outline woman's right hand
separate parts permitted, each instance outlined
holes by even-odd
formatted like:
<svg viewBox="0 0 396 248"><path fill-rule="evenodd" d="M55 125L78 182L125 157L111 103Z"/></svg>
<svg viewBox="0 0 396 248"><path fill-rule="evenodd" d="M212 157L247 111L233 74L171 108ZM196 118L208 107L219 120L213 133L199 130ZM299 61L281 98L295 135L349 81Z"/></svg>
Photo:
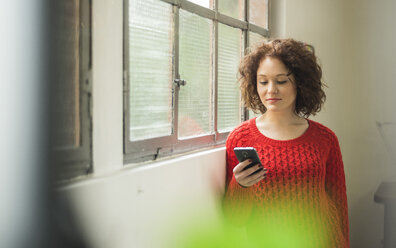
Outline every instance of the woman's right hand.
<svg viewBox="0 0 396 248"><path fill-rule="evenodd" d="M261 164L257 164L245 170L242 170L253 161L249 160L251 159L248 159L244 161L235 166L233 170L234 176L236 180L241 186L245 187L249 187L260 181L266 177L267 171ZM255 173L254 172L258 170L260 170L259 172Z"/></svg>

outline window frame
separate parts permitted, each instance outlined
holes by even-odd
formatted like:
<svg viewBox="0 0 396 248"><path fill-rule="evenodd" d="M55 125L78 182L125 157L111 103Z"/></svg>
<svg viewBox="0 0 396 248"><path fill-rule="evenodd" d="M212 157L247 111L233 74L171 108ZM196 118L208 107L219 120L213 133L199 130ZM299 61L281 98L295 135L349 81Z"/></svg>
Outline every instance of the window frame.
<svg viewBox="0 0 396 248"><path fill-rule="evenodd" d="M79 80L78 84L79 90L79 98L80 134L80 145L73 147L56 147L52 146L51 153L51 160L56 167L54 176L57 181L67 180L91 173L93 169L92 164L92 36L92 0L78 0L79 2L79 60ZM62 70L62 68L57 67L56 70ZM58 30L54 30L54 32L61 32ZM61 58L56 58L56 60L63 59Z"/></svg>
<svg viewBox="0 0 396 248"><path fill-rule="evenodd" d="M124 157L124 164L141 162L149 160L154 160L176 154L190 151L202 148L224 144L229 132L219 132L217 127L218 95L217 97L218 83L218 24L220 23L231 27L240 29L242 32L242 41L241 58L249 43L249 32L257 33L268 39L270 33L268 29L249 23L249 0L244 0L244 20L240 20L220 13L218 10L218 0L213 0L213 9L206 8L197 4L184 0L158 0L172 5L174 34L173 41L173 82L178 79L181 79L179 73L179 14L181 9L212 21L211 29L212 37L211 43L213 51L211 60L213 64L210 86L211 88L211 100L210 107L213 113L212 117L213 129L213 133L206 135L182 139L178 139L178 117L179 93L180 87L174 82L172 88L173 99L172 108L173 115L172 122L172 134L167 136L158 137L135 141L130 141L130 122L129 111L130 111L129 66L129 0L124 0L124 24L123 87L123 109ZM241 106L241 122L247 119L247 110ZM268 14L268 0L266 0L267 10L267 24L269 19Z"/></svg>

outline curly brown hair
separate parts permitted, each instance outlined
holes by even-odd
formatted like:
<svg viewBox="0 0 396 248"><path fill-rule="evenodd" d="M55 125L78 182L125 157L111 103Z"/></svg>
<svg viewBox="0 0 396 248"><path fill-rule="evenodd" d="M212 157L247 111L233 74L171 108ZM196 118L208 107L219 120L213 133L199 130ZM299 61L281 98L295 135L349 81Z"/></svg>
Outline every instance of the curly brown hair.
<svg viewBox="0 0 396 248"><path fill-rule="evenodd" d="M257 91L257 73L258 67L262 59L266 57L272 57L280 59L289 70L294 75L297 92L295 111L298 116L308 117L319 112L326 98L323 88L325 85L322 81L322 70L313 51L313 47L302 42L291 39L274 39L273 41L257 43L242 60L239 66L239 80L242 96L246 107L257 113L265 113L266 109L264 105L261 101Z"/></svg>

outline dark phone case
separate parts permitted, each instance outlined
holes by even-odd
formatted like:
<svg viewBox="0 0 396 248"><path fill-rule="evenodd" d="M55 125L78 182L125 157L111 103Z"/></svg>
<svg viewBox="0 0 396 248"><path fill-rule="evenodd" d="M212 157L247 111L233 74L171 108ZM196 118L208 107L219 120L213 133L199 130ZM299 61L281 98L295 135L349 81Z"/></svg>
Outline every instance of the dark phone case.
<svg viewBox="0 0 396 248"><path fill-rule="evenodd" d="M234 152L239 162L242 162L247 159L252 159L252 163L248 164L243 170L245 170L257 164L261 164L261 162L255 149L256 148L250 147L235 147L234 150ZM260 169L253 173L253 174L258 172Z"/></svg>

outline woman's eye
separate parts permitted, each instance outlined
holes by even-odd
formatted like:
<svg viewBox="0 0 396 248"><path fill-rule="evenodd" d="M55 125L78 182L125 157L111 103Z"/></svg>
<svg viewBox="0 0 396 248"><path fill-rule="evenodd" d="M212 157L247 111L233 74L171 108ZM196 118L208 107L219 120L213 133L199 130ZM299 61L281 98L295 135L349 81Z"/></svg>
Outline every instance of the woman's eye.
<svg viewBox="0 0 396 248"><path fill-rule="evenodd" d="M266 81L263 81L259 82L260 84L265 85L269 82Z"/></svg>
<svg viewBox="0 0 396 248"><path fill-rule="evenodd" d="M278 84L284 84L288 81L277 81Z"/></svg>

